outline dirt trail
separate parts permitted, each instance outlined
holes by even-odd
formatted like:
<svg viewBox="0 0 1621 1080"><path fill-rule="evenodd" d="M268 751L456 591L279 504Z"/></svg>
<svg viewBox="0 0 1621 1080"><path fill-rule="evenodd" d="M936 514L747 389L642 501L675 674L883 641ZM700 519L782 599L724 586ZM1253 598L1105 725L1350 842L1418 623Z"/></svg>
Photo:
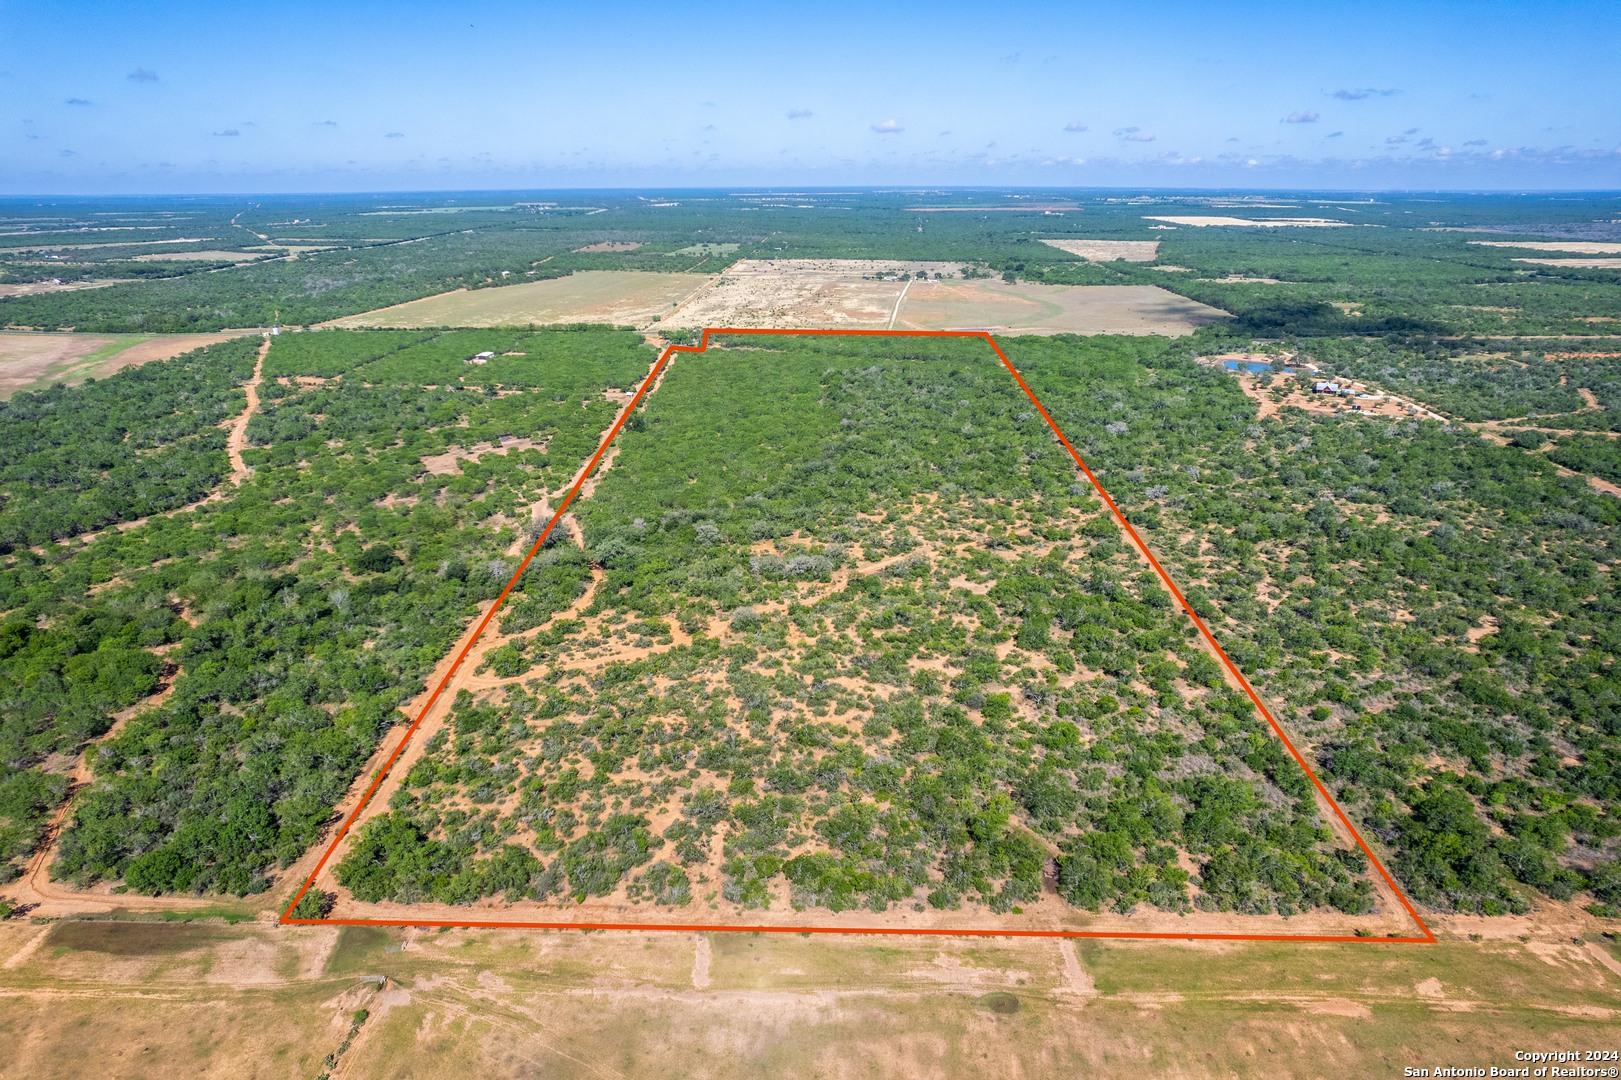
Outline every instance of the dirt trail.
<svg viewBox="0 0 1621 1080"><path fill-rule="evenodd" d="M240 487L254 471L243 461L242 452L247 443L247 427L260 406L258 388L262 382L264 362L271 345L271 337L267 335L263 340L255 364L252 376L243 385L247 400L246 407L233 421L229 430L226 449L232 465L232 473L230 480L231 486Z"/></svg>
<svg viewBox="0 0 1621 1080"><path fill-rule="evenodd" d="M46 827L41 845L29 861L23 875L9 891L19 903L49 907L49 913L100 912L111 910L113 897L59 885L50 881L47 870L58 852L61 832L67 821L77 796L94 778L89 756L98 748L116 738L133 717L162 706L172 694L180 672L173 670L157 693L115 714L112 726L103 734L85 745L70 774L67 792ZM187 902L209 903L195 898L134 898L134 903L119 895L115 906L134 907L147 900L155 901L154 907L187 906Z"/></svg>

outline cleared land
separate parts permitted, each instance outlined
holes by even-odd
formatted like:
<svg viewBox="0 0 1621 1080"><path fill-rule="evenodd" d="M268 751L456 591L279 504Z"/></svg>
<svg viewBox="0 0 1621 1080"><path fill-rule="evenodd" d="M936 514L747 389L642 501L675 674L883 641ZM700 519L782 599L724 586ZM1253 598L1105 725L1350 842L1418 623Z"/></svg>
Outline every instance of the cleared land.
<svg viewBox="0 0 1621 1080"><path fill-rule="evenodd" d="M68 292L103 287L124 282L114 280L87 282L54 282L50 281L0 284L0 297L37 295L58 292Z"/></svg>
<svg viewBox="0 0 1621 1080"><path fill-rule="evenodd" d="M1223 226L1227 227L1246 226L1273 227L1350 227L1351 223L1331 219L1313 218L1273 218L1253 219L1214 215L1178 215L1174 216L1148 216L1144 219L1196 227Z"/></svg>
<svg viewBox="0 0 1621 1080"><path fill-rule="evenodd" d="M550 1077L823 1075L885 1078L984 1075L991 1061L1007 1076L1325 1075L1398 1076L1403 1066L1511 1066L1516 1049L1604 1046L1621 1020L1615 943L1537 928L1526 942L1496 935L1407 950L1263 943L1223 945L1024 941L802 939L790 936L559 934L131 922L0 923L0 1035L8 1045L8 1073L43 1080L68 1077L273 1076Z"/></svg>
<svg viewBox="0 0 1621 1080"><path fill-rule="evenodd" d="M1597 255L1621 254L1621 243L1578 241L1470 241L1472 245L1504 248Z"/></svg>
<svg viewBox="0 0 1621 1080"><path fill-rule="evenodd" d="M815 260L742 260L726 270L716 283L664 321L664 325L685 328L717 327L804 328L888 328L908 284L900 280L900 274L958 275L963 267L960 263L819 259Z"/></svg>
<svg viewBox="0 0 1621 1080"><path fill-rule="evenodd" d="M76 385L90 378L103 378L123 368L169 358L208 345L258 332L254 329L205 334L162 335L155 337L59 333L0 332L0 399L7 399L19 391L46 387L58 382Z"/></svg>
<svg viewBox="0 0 1621 1080"><path fill-rule="evenodd" d="M134 256L133 261L142 262L228 261L245 261L263 257L264 253L232 250L205 250L184 252L162 252L150 253Z"/></svg>
<svg viewBox="0 0 1621 1080"><path fill-rule="evenodd" d="M1516 258L1512 261L1526 263L1571 268L1621 268L1621 258Z"/></svg>
<svg viewBox="0 0 1621 1080"><path fill-rule="evenodd" d="M1148 262L1157 258L1160 241L1126 241L1091 239L1044 239L1040 242L1093 262L1113 261Z"/></svg>
<svg viewBox="0 0 1621 1080"><path fill-rule="evenodd" d="M327 325L349 327L423 328L444 326L483 327L586 323L646 326L698 289L705 279L690 274L626 271L581 271L562 278L475 290L461 290L337 320Z"/></svg>
<svg viewBox="0 0 1621 1080"><path fill-rule="evenodd" d="M895 328L914 329L981 328L1020 334L1121 334L1183 336L1202 326L1227 318L1226 313L1153 286L1067 286L1030 283L1007 284L989 281L939 282L913 283L900 308Z"/></svg>
<svg viewBox="0 0 1621 1080"><path fill-rule="evenodd" d="M1226 316L1223 312L1151 286L1065 286L959 278L961 264L943 262L884 262L861 260L745 260L732 266L717 282L665 320L663 325L686 328L715 327L923 329L991 329L1012 333L1112 333L1181 335Z"/></svg>

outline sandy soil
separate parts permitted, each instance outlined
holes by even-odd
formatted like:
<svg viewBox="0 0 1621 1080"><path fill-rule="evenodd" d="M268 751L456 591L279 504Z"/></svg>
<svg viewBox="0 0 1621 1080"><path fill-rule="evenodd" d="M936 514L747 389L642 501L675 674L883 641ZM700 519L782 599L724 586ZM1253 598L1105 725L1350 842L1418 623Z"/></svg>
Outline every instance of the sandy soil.
<svg viewBox="0 0 1621 1080"><path fill-rule="evenodd" d="M1146 216L1145 220L1150 220L1197 227L1221 226L1298 227L1352 227L1350 222L1319 218L1273 218L1253 219L1216 215L1176 215L1172 216Z"/></svg>
<svg viewBox="0 0 1621 1080"><path fill-rule="evenodd" d="M1148 262L1157 258L1160 240L1132 241L1089 239L1044 239L1040 242L1093 262L1113 261Z"/></svg>
<svg viewBox="0 0 1621 1080"><path fill-rule="evenodd" d="M666 313L711 279L689 274L629 271L579 271L567 277L473 290L459 290L322 324L339 327L383 327L414 328L448 326L479 327L587 322L644 327Z"/></svg>
<svg viewBox="0 0 1621 1080"><path fill-rule="evenodd" d="M121 369L171 357L209 345L258 332L249 329L212 333L153 336L0 331L0 401L22 390L39 390L61 381L74 386L89 378L103 378Z"/></svg>
<svg viewBox="0 0 1621 1080"><path fill-rule="evenodd" d="M1555 242L1533 241L1468 241L1472 245L1489 247L1596 255L1621 255L1621 243L1578 241L1559 241Z"/></svg>
<svg viewBox="0 0 1621 1080"><path fill-rule="evenodd" d="M619 242L607 241L580 247L572 250L581 253L605 253L634 251L646 245L642 242Z"/></svg>
<svg viewBox="0 0 1621 1080"><path fill-rule="evenodd" d="M454 475L461 471L460 461L477 461L487 454L504 455L510 452L527 450L539 447L544 449L544 441L530 438L508 438L499 443L478 443L469 448L450 445L443 454L425 456L421 460L426 473L437 475Z"/></svg>
<svg viewBox="0 0 1621 1080"><path fill-rule="evenodd" d="M253 416L257 413L260 403L258 388L262 382L262 368L272 340L269 335L265 335L257 356L252 376L243 385L247 400L244 410L230 422L226 449L233 469L228 483L239 488L254 471L245 462L242 453L247 443L247 428Z"/></svg>
<svg viewBox="0 0 1621 1080"><path fill-rule="evenodd" d="M895 327L914 329L987 329L1000 332L1038 334L1154 334L1177 336L1189 334L1201 326L1227 318L1226 313L1153 286L1070 286L978 280L962 282L914 282L901 307Z"/></svg>

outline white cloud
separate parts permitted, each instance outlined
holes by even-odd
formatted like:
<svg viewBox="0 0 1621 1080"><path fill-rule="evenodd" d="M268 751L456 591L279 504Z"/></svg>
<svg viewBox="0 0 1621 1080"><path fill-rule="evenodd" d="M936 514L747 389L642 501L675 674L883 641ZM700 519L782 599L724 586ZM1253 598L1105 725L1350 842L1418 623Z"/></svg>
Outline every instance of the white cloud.
<svg viewBox="0 0 1621 1080"><path fill-rule="evenodd" d="M65 105L83 107L93 104L90 100L77 97L71 97L65 100Z"/></svg>
<svg viewBox="0 0 1621 1080"><path fill-rule="evenodd" d="M1115 129L1113 133L1116 137L1124 141L1139 142L1145 143L1155 141L1156 137L1153 133L1143 132L1139 127L1130 126Z"/></svg>
<svg viewBox="0 0 1621 1080"><path fill-rule="evenodd" d="M1319 120L1319 115L1316 111L1310 110L1303 110L1289 113L1283 122L1291 124L1303 124L1314 123Z"/></svg>
<svg viewBox="0 0 1621 1080"><path fill-rule="evenodd" d="M212 135L218 137L237 137L240 133L238 129L232 128L211 132Z"/></svg>
<svg viewBox="0 0 1621 1080"><path fill-rule="evenodd" d="M1067 132L1085 132L1089 130L1087 125L1079 121L1072 121L1064 125L1063 130Z"/></svg>
<svg viewBox="0 0 1621 1080"><path fill-rule="evenodd" d="M892 118L871 125L871 130L876 133L883 134L891 134L903 132L904 128L900 125L898 121Z"/></svg>
<svg viewBox="0 0 1621 1080"><path fill-rule="evenodd" d="M1355 101L1362 100L1372 97L1389 97L1401 92L1396 89L1364 88L1355 88L1353 89L1340 89L1332 92L1331 96L1344 101Z"/></svg>
<svg viewBox="0 0 1621 1080"><path fill-rule="evenodd" d="M814 115L811 110L803 108L796 108L788 110L787 119L794 120L809 118Z"/></svg>
<svg viewBox="0 0 1621 1080"><path fill-rule="evenodd" d="M126 75L129 81L145 83L155 83L160 81L158 74L154 70L143 68L138 68Z"/></svg>
<svg viewBox="0 0 1621 1080"><path fill-rule="evenodd" d="M385 138L394 139L404 138L405 137L403 133L395 131L391 131L384 135Z"/></svg>

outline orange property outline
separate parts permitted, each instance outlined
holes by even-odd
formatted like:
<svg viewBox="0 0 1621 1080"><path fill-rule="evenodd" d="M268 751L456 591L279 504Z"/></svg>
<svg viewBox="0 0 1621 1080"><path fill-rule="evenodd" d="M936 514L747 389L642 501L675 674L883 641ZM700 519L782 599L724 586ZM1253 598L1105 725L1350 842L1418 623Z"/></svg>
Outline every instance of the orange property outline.
<svg viewBox="0 0 1621 1080"><path fill-rule="evenodd" d="M1434 944L1436 937L1251 685L1219 643L989 332L984 331L912 330L704 328L699 345L668 345L551 517L546 526L393 751L280 918L281 924L706 932L808 933L1001 937L1330 942L1396 944ZM725 925L358 918L301 919L290 915L325 867L454 675L581 489L674 352L703 353L712 335L802 335L947 337L984 339L994 351L1128 536L1333 811L1421 931L1419 936L1308 935L1174 932Z"/></svg>

